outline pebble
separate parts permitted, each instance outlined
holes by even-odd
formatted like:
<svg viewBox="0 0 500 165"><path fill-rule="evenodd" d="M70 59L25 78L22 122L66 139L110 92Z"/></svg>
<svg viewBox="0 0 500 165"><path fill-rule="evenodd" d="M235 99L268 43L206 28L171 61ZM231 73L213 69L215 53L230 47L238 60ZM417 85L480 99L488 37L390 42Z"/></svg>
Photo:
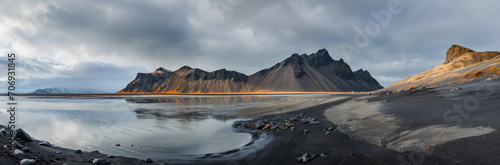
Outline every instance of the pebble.
<svg viewBox="0 0 500 165"><path fill-rule="evenodd" d="M266 126L265 122L261 121L259 121L255 123L255 128L260 129L264 128Z"/></svg>
<svg viewBox="0 0 500 165"><path fill-rule="evenodd" d="M92 164L97 165L102 165L107 164L106 160L102 158L95 158L94 160L93 158Z"/></svg>
<svg viewBox="0 0 500 165"><path fill-rule="evenodd" d="M52 146L49 142L45 141L43 141L38 144L40 145L49 147L53 147Z"/></svg>
<svg viewBox="0 0 500 165"><path fill-rule="evenodd" d="M150 158L146 158L144 161L147 163L152 163L154 161Z"/></svg>
<svg viewBox="0 0 500 165"><path fill-rule="evenodd" d="M304 135L308 133L310 131L306 129L303 131L303 133Z"/></svg>
<svg viewBox="0 0 500 165"><path fill-rule="evenodd" d="M328 127L327 130L329 131L333 131L335 129L332 127Z"/></svg>
<svg viewBox="0 0 500 165"><path fill-rule="evenodd" d="M32 152L31 151L31 148L27 147L22 148L22 151L28 153Z"/></svg>
<svg viewBox="0 0 500 165"><path fill-rule="evenodd" d="M292 131L296 128L294 127L290 127L290 131L291 129Z"/></svg>
<svg viewBox="0 0 500 165"><path fill-rule="evenodd" d="M122 146L118 143L116 143L115 146Z"/></svg>
<svg viewBox="0 0 500 165"><path fill-rule="evenodd" d="M13 153L14 156L21 156L26 154L22 151L18 149L15 149Z"/></svg>
<svg viewBox="0 0 500 165"><path fill-rule="evenodd" d="M24 159L20 161L20 165L35 165L35 160L33 159Z"/></svg>
<svg viewBox="0 0 500 165"><path fill-rule="evenodd" d="M317 125L320 124L320 121L310 121L309 124L313 125Z"/></svg>
<svg viewBox="0 0 500 165"><path fill-rule="evenodd" d="M317 155L313 154L306 153L296 158L299 162L306 163L306 162L311 160L315 158L316 156Z"/></svg>
<svg viewBox="0 0 500 165"><path fill-rule="evenodd" d="M305 124L309 124L314 125L320 124L320 121L317 121L316 118L310 118L308 119L304 118L303 120L302 118L302 122Z"/></svg>
<svg viewBox="0 0 500 165"><path fill-rule="evenodd" d="M107 155L107 158L116 158L116 155Z"/></svg>
<svg viewBox="0 0 500 165"><path fill-rule="evenodd" d="M82 150L79 149L74 152L76 153L82 153Z"/></svg>
<svg viewBox="0 0 500 165"><path fill-rule="evenodd" d="M325 135L327 135L331 133L332 132L329 131L325 132Z"/></svg>

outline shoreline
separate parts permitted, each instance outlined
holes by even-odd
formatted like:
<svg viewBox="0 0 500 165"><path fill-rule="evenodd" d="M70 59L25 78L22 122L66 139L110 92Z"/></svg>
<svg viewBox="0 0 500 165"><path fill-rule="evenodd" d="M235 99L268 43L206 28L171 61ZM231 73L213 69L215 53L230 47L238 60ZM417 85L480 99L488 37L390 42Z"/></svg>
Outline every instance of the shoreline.
<svg viewBox="0 0 500 165"><path fill-rule="evenodd" d="M303 159L308 164L394 164L406 163L435 164L455 164L481 162L487 164L494 164L499 158L495 158L490 154L475 154L476 158L466 158L467 152L480 152L485 149L496 151L499 147L486 145L500 138L500 133L465 134L453 139L445 139L437 144L427 140L442 136L424 133L428 131L435 133L456 129L441 129L431 126L442 125L442 111L447 109L447 105L452 106L456 98L463 98L473 94L467 87L451 96L447 90L431 89L401 92L393 94L375 94L370 96L350 95L339 95L335 97L328 95L300 97L290 97L279 102L273 102L250 108L240 110L228 116L235 117L249 117L248 120L237 121L233 123L234 132L244 132L252 135L252 142L240 148L224 152L200 155L190 160L171 158L163 160L154 160L152 164L170 163L179 164L303 164ZM20 143L31 147L38 152L28 153L26 157L36 158L40 161L48 161L52 163L77 162L89 162L97 156L104 158L108 155L100 153L84 151L83 154L75 154L75 150L56 147L50 149L37 145L40 141L30 144ZM486 111L498 106L494 99L500 99L500 94L492 94L493 99L483 101L484 112L475 115L480 122L484 118L480 115L491 116ZM145 160L117 156L116 158L107 158L107 162L125 164L139 164ZM2 150L2 156L0 164L18 164L21 157L11 157L7 151ZM397 145L406 144L414 145L418 143L405 143L414 139L420 139L420 144L433 144L423 146L398 149ZM496 129L495 119L484 124ZM477 127L479 123L466 123L463 127ZM436 107L430 108L419 102L425 101ZM264 123L264 127L255 127L259 122ZM54 154L57 150L62 151L62 155ZM7 136L1 135L3 144ZM259 149L254 145L263 144ZM414 105L408 107L407 103ZM475 143L479 146L469 145ZM267 143L262 143L262 138ZM426 111L421 112L424 107ZM443 100L446 104L442 105ZM294 129L290 130L293 125Z"/></svg>
<svg viewBox="0 0 500 165"><path fill-rule="evenodd" d="M217 93L141 93L121 94L115 93L93 94L15 94L18 96L135 96L133 95L142 96L180 96L184 95L217 96L221 96L226 95L230 96L237 95L282 95L306 94L304 95L313 94L339 94L362 95L367 95L368 93L372 93L372 91L360 92L297 92L277 91L275 92L239 92Z"/></svg>

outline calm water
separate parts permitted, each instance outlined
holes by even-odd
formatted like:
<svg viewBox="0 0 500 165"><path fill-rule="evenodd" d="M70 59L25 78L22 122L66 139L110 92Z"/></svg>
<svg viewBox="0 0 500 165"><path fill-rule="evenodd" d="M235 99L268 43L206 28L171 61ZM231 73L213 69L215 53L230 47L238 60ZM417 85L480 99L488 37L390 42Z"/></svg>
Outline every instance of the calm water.
<svg viewBox="0 0 500 165"><path fill-rule="evenodd" d="M260 104L278 100L281 98L274 96L167 96L87 97L21 97L17 96L17 114L16 118L17 128L22 128L35 138L41 140L45 140L58 146L89 151L98 150L104 153L140 158L149 157L156 159L160 159L166 155L186 155L214 153L227 151L244 146L251 141L251 136L246 133L234 133L231 127L234 121L242 119L228 118L224 116L239 109L246 108ZM5 110L0 113L0 121L2 125L6 125L9 117ZM6 100L1 100L1 104L5 105ZM122 146L116 147L117 142Z"/></svg>

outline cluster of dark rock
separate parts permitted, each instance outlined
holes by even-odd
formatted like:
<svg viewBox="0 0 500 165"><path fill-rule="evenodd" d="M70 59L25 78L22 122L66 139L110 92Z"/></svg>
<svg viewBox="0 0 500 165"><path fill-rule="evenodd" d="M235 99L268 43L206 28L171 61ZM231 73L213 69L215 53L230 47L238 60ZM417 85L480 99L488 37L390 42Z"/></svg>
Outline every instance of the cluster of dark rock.
<svg viewBox="0 0 500 165"><path fill-rule="evenodd" d="M274 118L270 119L262 118L258 118L254 120L247 121L237 122L232 126L235 128L256 129L265 131L269 131L276 130L274 131L283 130L295 130L294 123L301 122L304 124L308 124L315 125L322 123L314 118L313 118L305 116L304 113L302 113L290 118L282 118L278 116ZM308 130L304 130L304 134L309 131Z"/></svg>
<svg viewBox="0 0 500 165"><path fill-rule="evenodd" d="M308 116L303 113L301 113L290 117L275 116L277 117L262 117L256 118L252 120L242 121L238 121L233 124L233 128L240 130L249 130L256 131L254 130L263 131L285 131L287 130L292 131L296 130L296 126L300 124L313 125L317 125L322 122L313 117ZM298 162L304 163L310 161L319 156L324 157L327 155L324 153L317 154L311 153L303 153L296 158ZM323 129L324 134L327 135L331 134L332 132L337 130L333 127L329 127ZM300 130L302 134L306 135L310 133L309 129Z"/></svg>

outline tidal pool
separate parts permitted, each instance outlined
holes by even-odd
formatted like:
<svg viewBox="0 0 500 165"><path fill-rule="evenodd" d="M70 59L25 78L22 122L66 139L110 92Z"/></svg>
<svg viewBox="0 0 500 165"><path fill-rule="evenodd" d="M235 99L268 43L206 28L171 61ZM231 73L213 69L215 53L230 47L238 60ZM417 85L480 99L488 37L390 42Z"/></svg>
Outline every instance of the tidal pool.
<svg viewBox="0 0 500 165"><path fill-rule="evenodd" d="M48 141L57 146L88 151L98 150L103 153L139 158L149 157L155 159L162 159L169 155L194 155L223 152L239 148L249 143L252 139L251 135L246 133L237 133L232 130L232 124L237 120L243 120L238 118L229 118L224 115L232 111L278 100L280 97L270 96L17 96L16 128L22 128L36 139ZM9 120L9 114L3 110L0 114L0 123L5 126ZM7 100L1 100L1 104L6 105Z"/></svg>

